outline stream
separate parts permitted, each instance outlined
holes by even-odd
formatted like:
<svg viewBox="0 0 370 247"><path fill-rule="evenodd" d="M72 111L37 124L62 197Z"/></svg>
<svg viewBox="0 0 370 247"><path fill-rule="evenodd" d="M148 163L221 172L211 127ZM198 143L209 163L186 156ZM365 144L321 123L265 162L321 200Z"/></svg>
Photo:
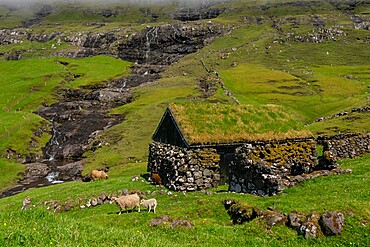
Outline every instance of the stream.
<svg viewBox="0 0 370 247"><path fill-rule="evenodd" d="M36 188L69 181L84 180L81 174L83 167L83 153L102 144L93 139L100 132L124 121L124 117L119 115L112 116L108 114L110 109L132 102L131 89L140 85L152 82L160 78L160 74L168 66L176 62L185 55L195 52L211 42L213 38L222 35L223 31L222 27L210 25L193 27L182 24L175 25L165 25L148 28L135 35L125 43L117 47L117 57L133 63L131 76L119 78L108 82L104 85L92 88L86 87L79 90L68 89L59 92L60 99L58 103L40 108L36 113L51 123L52 127L52 137L43 150L43 160L34 163L26 164L27 171L23 179L15 186L0 194L0 198L16 194L32 188ZM68 66L67 62L62 64Z"/></svg>

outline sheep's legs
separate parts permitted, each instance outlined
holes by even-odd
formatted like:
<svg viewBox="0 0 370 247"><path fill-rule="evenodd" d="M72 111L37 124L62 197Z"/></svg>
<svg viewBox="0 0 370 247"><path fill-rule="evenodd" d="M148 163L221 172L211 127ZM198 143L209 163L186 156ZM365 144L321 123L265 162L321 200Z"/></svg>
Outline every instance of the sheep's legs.
<svg viewBox="0 0 370 247"><path fill-rule="evenodd" d="M150 204L149 206L148 209L149 207L148 214L150 212L151 208Z"/></svg>
<svg viewBox="0 0 370 247"><path fill-rule="evenodd" d="M154 211L155 214L156 206L158 205L154 205L153 211Z"/></svg>

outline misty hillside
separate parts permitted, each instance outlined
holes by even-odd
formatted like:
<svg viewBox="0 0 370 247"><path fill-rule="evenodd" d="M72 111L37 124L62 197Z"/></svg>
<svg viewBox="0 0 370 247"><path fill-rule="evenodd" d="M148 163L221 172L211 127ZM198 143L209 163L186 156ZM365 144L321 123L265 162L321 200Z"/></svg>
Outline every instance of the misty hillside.
<svg viewBox="0 0 370 247"><path fill-rule="evenodd" d="M229 217L220 202L230 195L224 187L205 192L158 194L159 215L166 214L166 202L169 216L196 222L190 232L174 229L148 227L147 222L157 216L149 214L138 220L133 212L120 218L115 213L115 205L103 205L92 213L78 210L57 214L37 208L30 214L19 211L23 198L29 195L39 202L72 198L88 198L101 192L112 193L126 189L161 190L140 177L138 182L131 177L147 174L148 149L151 139L167 107L172 104L209 106L216 119L224 118L217 111L227 104L251 112L257 108L255 118L234 120L230 112L224 124L216 127L198 118L198 112L188 113L202 133L194 138L207 144L217 136L203 132L215 129L220 141L226 138L222 128L259 121L264 128L249 126L248 130L265 140L284 139L280 130L320 139L335 135L370 132L370 1L324 0L232 0L174 1L120 0L98 1L10 0L0 2L0 171L4 174L0 179L0 207L6 212L18 209L0 221L0 242L8 246L27 245L73 245L76 241L85 247L89 238L104 235L104 246L133 245L153 246L151 241L164 241L163 246L205 245L213 246L219 242L223 246L258 245L325 245L333 243L339 246L353 245L364 246L369 232L370 211L362 209L369 206L369 198L364 185L369 182L368 155L357 159L340 161L345 168L351 168L354 173L308 181L279 195L269 198L246 195L232 195L239 200L262 208L273 207L287 213L294 210L309 211L338 210L345 211L348 227L342 235L326 239L306 240L280 225L266 228L258 222L229 227ZM109 170L109 180L90 181L89 175L93 169ZM272 109L279 109L282 122L271 121ZM243 128L233 140L243 140ZM23 226L32 221L30 229Z"/></svg>

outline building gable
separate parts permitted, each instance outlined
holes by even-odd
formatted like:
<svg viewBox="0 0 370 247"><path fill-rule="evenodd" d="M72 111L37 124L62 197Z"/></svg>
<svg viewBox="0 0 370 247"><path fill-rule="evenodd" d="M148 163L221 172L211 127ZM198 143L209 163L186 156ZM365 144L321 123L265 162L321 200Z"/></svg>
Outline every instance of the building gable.
<svg viewBox="0 0 370 247"><path fill-rule="evenodd" d="M152 137L154 141L168 144L173 145L184 148L188 148L189 146L188 142L187 142L179 128L177 124L169 107L168 107L165 112L155 132Z"/></svg>

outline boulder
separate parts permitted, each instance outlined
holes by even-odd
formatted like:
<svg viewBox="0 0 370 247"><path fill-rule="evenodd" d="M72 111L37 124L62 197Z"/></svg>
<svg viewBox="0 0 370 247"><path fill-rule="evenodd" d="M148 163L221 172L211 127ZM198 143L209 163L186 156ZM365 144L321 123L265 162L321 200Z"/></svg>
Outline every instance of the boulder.
<svg viewBox="0 0 370 247"><path fill-rule="evenodd" d="M344 217L342 213L334 212L325 212L320 218L319 222L324 234L327 235L338 235L342 232L344 224Z"/></svg>
<svg viewBox="0 0 370 247"><path fill-rule="evenodd" d="M45 177L49 173L51 169L47 165L43 163L40 163L37 162L37 163L26 164L27 170L25 178L38 177Z"/></svg>
<svg viewBox="0 0 370 247"><path fill-rule="evenodd" d="M76 162L70 163L66 165L60 166L57 167L57 171L59 172L59 179L65 181L77 180L77 179L81 178L81 174L83 167L83 161L78 161Z"/></svg>

